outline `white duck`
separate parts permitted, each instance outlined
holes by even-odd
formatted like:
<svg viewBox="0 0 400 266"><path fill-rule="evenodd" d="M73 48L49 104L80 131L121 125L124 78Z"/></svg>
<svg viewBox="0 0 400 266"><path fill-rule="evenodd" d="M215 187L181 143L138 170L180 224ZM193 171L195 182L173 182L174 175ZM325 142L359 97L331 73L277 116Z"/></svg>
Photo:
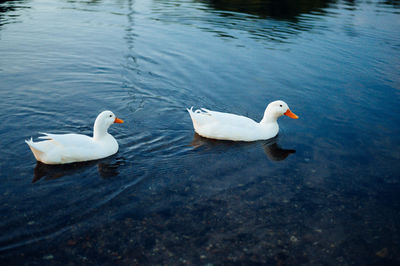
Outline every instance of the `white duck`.
<svg viewBox="0 0 400 266"><path fill-rule="evenodd" d="M102 111L97 117L94 124L93 137L79 134L56 134L40 133L45 135L38 138L45 139L45 141L37 142L33 142L32 138L25 141L29 146L34 155L37 160L46 164L62 164L100 159L113 155L118 151L118 144L114 137L107 132L108 128L114 123L123 123L123 120L119 119L110 111Z"/></svg>
<svg viewBox="0 0 400 266"><path fill-rule="evenodd" d="M212 111L203 108L200 110L193 111L193 107L187 110L190 114L195 132L204 137L213 139L239 141L253 141L270 139L276 136L279 131L277 120L280 116L285 115L295 119L299 117L293 113L285 102L279 100L270 103L265 110L263 119L258 123L248 117L227 113Z"/></svg>

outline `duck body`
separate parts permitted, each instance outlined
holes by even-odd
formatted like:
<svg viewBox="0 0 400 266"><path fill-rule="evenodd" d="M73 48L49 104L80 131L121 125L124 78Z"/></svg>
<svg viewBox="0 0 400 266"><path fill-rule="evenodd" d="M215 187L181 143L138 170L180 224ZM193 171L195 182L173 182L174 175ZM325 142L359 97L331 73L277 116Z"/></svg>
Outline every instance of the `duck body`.
<svg viewBox="0 0 400 266"><path fill-rule="evenodd" d="M239 115L208 110L204 108L200 110L193 111L193 107L187 110L189 113L192 120L195 132L204 137L213 139L237 141L253 141L270 139L276 136L279 131L279 127L277 120L281 115L286 115L292 118L299 118L294 114L292 113L286 103L282 101L276 101L269 104L265 111L263 119L259 122L257 122L247 117Z"/></svg>
<svg viewBox="0 0 400 266"><path fill-rule="evenodd" d="M115 116L111 111L103 111L97 118L94 127L94 132L93 137L79 134L57 134L41 133L45 136L38 137L45 141L35 142L31 139L25 141L29 146L37 161L47 164L63 164L101 159L112 155L117 152L119 147L117 142L114 137L107 132L108 127L113 123L122 123L123 121Z"/></svg>

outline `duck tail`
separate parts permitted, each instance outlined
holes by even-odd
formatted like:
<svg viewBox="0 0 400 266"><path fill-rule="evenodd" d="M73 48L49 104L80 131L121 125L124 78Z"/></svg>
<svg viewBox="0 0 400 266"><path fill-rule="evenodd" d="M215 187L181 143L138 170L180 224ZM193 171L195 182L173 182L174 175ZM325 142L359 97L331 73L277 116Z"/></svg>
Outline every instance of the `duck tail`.
<svg viewBox="0 0 400 266"><path fill-rule="evenodd" d="M52 139L52 134L41 132L38 133L43 135L45 136L40 136L37 138L41 139L50 140Z"/></svg>
<svg viewBox="0 0 400 266"><path fill-rule="evenodd" d="M193 111L193 107L189 108L191 109L187 108L187 110L189 113L193 123L193 125L196 131L197 131L198 128L205 124L210 122L210 120L209 120L211 115L207 109L203 108Z"/></svg>
<svg viewBox="0 0 400 266"><path fill-rule="evenodd" d="M186 109L190 115L193 113L193 106L189 108L186 108Z"/></svg>
<svg viewBox="0 0 400 266"><path fill-rule="evenodd" d="M36 160L40 161L40 160L43 155L43 151L41 151L37 144L38 143L33 142L33 140L31 136L30 140L25 140L26 144L27 143L31 150L34 155L34 156L36 159Z"/></svg>
<svg viewBox="0 0 400 266"><path fill-rule="evenodd" d="M186 109L188 112L190 116L194 127L195 127L195 119L194 114L195 114L193 110L193 106L189 108L186 108Z"/></svg>

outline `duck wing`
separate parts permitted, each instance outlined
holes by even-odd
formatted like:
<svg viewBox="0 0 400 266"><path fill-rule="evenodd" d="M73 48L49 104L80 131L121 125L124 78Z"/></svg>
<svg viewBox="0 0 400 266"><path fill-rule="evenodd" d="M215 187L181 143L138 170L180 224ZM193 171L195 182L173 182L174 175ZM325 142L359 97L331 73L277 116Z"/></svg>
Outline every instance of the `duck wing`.
<svg viewBox="0 0 400 266"><path fill-rule="evenodd" d="M253 127L257 122L254 121L254 120L244 116L234 114L215 111L207 110L209 109L202 108L203 113L206 114L211 117L214 121L215 122L222 124L227 124L232 126L233 127Z"/></svg>
<svg viewBox="0 0 400 266"><path fill-rule="evenodd" d="M66 147L66 148L71 147L81 147L79 148L91 147L93 144L93 139L90 137L85 135L79 134L57 134L43 133L39 133L44 135L45 136L40 136L39 139L50 140L51 140L56 144Z"/></svg>
<svg viewBox="0 0 400 266"><path fill-rule="evenodd" d="M233 127L244 127L248 128L248 127L252 128L258 123L251 119L247 117L239 115L229 113L225 113L216 111L213 111L203 108L193 111L193 107L189 108L191 109L187 109L190 115L193 122L195 128L197 128L213 124L228 126Z"/></svg>
<svg viewBox="0 0 400 266"><path fill-rule="evenodd" d="M38 160L47 164L61 164L82 161L86 161L100 158L103 155L96 144L91 137L79 134L60 134L40 133L44 135L39 137L39 139L43 139L44 141L33 143L28 143L37 159Z"/></svg>
<svg viewBox="0 0 400 266"><path fill-rule="evenodd" d="M200 135L204 137L216 139L221 139L239 141L251 141L255 139L259 138L259 124L250 118L238 115L213 111L204 108L194 111L191 107L188 111L192 119L194 128L196 132Z"/></svg>

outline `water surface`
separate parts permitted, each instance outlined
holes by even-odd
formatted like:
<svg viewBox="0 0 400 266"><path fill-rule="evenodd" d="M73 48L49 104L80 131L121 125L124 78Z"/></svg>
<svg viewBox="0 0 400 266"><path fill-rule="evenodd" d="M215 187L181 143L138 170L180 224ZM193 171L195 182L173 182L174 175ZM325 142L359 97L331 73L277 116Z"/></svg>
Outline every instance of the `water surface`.
<svg viewBox="0 0 400 266"><path fill-rule="evenodd" d="M0 163L0 231L0 261L9 264L209 264L215 264L362 265L372 264L395 265L400 263L400 111L400 6L398 1L213 1L163 0L131 1L127 0L77 1L22 0L0 2L0 145L2 152ZM125 120L124 124L111 126L110 130L121 146L117 155L99 161L52 167L36 163L24 139L38 136L38 132L91 134L94 120L99 112L108 109ZM285 100L300 119L281 118L279 136L269 141L242 143L208 140L195 135L186 108L192 106L236 113L260 120L268 103L277 99Z"/></svg>

